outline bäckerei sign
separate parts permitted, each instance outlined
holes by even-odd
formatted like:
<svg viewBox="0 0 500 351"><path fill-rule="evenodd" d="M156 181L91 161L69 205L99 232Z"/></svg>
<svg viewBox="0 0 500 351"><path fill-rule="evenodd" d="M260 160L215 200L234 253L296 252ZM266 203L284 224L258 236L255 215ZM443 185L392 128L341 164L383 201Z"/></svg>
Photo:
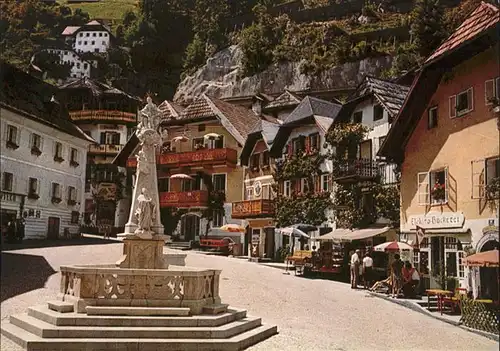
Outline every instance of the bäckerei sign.
<svg viewBox="0 0 500 351"><path fill-rule="evenodd" d="M446 212L442 213L436 212L431 212L424 215L418 215L410 216L408 222L410 226L410 229L416 229L417 226L421 227L425 229L440 229L455 228L459 228L463 227L465 219L464 215L462 213L452 212Z"/></svg>

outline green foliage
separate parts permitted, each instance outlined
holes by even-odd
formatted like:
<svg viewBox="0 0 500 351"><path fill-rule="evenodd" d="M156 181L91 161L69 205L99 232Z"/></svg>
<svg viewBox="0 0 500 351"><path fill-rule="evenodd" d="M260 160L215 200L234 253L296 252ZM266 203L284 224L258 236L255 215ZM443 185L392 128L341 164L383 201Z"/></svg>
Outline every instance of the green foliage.
<svg viewBox="0 0 500 351"><path fill-rule="evenodd" d="M324 155L317 153L312 154L295 155L283 161L276 161L276 170L274 174L275 181L291 180L297 178L311 178L312 176L321 174L320 166L326 157Z"/></svg>
<svg viewBox="0 0 500 351"><path fill-rule="evenodd" d="M204 64L206 60L206 56L205 43L197 33L193 39L186 48L186 52L184 60L184 72L188 73L192 73L193 70L200 66Z"/></svg>
<svg viewBox="0 0 500 351"><path fill-rule="evenodd" d="M42 70L42 72L48 72L47 79L53 79L55 80L60 79L64 79L69 76L72 67L68 64L60 64L60 57L58 54L50 53L44 50L35 55L33 59L33 64Z"/></svg>
<svg viewBox="0 0 500 351"><path fill-rule="evenodd" d="M278 196L275 200L275 219L277 227L284 227L299 223L302 223L314 225L319 225L327 220L325 213L325 211L331 207L330 192L324 192L315 194L311 193L299 195L295 195L290 197Z"/></svg>
<svg viewBox="0 0 500 351"><path fill-rule="evenodd" d="M48 44L53 44L67 25L81 25L89 21L89 16L80 10L73 12L68 7L56 5L50 6L41 1L35 0L26 0L24 1L8 1L0 2L0 57L6 61L16 65L23 69L27 69L33 55L38 52Z"/></svg>
<svg viewBox="0 0 500 351"><path fill-rule="evenodd" d="M414 38L414 42L417 51L422 57L426 57L430 55L434 49L436 49L446 36L445 26L443 25L444 21L444 11L439 2L439 0L417 0L415 7L411 14L412 23L411 27L411 31Z"/></svg>
<svg viewBox="0 0 500 351"><path fill-rule="evenodd" d="M335 161L342 161L354 159L356 156L358 147L360 143L365 137L368 131L368 129L361 124L357 123L339 123L334 125L326 135L326 144L332 147L336 150L332 153L331 158Z"/></svg>
<svg viewBox="0 0 500 351"><path fill-rule="evenodd" d="M176 229L181 218L187 211L187 210L168 207L169 208L161 208L160 211L161 222L164 226L164 233L167 235L172 235Z"/></svg>
<svg viewBox="0 0 500 351"><path fill-rule="evenodd" d="M422 58L418 53L415 44L405 43L398 47L395 53L394 58L392 62L391 68L385 72L383 72L382 77L388 79L397 77L418 66Z"/></svg>
<svg viewBox="0 0 500 351"><path fill-rule="evenodd" d="M378 19L377 12L377 7L375 3L370 1L366 1L362 9L362 15L372 19Z"/></svg>
<svg viewBox="0 0 500 351"><path fill-rule="evenodd" d="M496 177L491 179L488 183L485 188L486 196L487 199L492 200L498 200L500 196L500 177Z"/></svg>
<svg viewBox="0 0 500 351"><path fill-rule="evenodd" d="M373 223L376 219L375 213L372 209L367 210L362 207L362 198L363 194L360 186L356 183L352 184L337 184L334 192L333 203L334 215L337 227L349 229L365 227Z"/></svg>
<svg viewBox="0 0 500 351"><path fill-rule="evenodd" d="M400 195L399 186L395 185L385 186L377 184L370 189L373 193L376 213L378 217L382 217L388 219L393 227L398 228L400 221Z"/></svg>

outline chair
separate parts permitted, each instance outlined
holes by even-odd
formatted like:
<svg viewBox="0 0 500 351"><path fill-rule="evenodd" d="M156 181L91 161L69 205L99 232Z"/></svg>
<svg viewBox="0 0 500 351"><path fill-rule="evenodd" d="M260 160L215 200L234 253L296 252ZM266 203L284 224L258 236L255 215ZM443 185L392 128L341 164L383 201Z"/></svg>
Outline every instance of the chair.
<svg viewBox="0 0 500 351"><path fill-rule="evenodd" d="M447 306L449 306L452 313L457 313L457 310L460 310L460 299L461 295L467 295L467 289L463 288L456 288L455 291L455 295L453 296L444 296L442 299L442 304L443 308Z"/></svg>

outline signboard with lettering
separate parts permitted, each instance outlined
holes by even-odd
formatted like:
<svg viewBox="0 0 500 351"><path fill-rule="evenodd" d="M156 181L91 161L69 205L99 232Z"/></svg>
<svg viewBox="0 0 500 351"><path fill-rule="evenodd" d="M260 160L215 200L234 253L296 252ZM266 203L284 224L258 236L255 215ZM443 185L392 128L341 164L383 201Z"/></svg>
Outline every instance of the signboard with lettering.
<svg viewBox="0 0 500 351"><path fill-rule="evenodd" d="M416 229L417 226L421 227L424 229L438 229L459 228L463 227L465 221L465 217L462 213L454 212L445 212L441 213L437 212L430 212L424 215L414 215L409 217L408 222L410 229Z"/></svg>

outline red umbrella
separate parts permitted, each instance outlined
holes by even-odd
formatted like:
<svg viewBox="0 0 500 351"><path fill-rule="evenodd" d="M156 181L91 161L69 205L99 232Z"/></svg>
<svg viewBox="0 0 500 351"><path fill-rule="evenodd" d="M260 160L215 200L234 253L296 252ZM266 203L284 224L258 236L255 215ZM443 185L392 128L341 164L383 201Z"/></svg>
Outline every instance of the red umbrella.
<svg viewBox="0 0 500 351"><path fill-rule="evenodd" d="M406 243L394 241L392 242L386 242L378 245L374 247L374 251L390 252L409 251L413 249L413 247Z"/></svg>

